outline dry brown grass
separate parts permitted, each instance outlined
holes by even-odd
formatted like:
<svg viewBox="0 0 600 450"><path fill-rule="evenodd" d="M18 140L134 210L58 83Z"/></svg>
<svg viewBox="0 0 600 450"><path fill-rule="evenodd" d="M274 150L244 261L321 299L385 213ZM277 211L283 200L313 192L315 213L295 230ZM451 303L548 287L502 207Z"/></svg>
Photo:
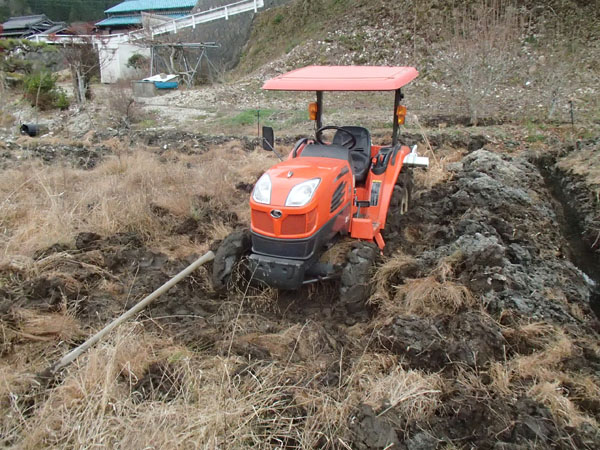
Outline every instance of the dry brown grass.
<svg viewBox="0 0 600 450"><path fill-rule="evenodd" d="M555 325L542 322L528 322L514 328L506 327L503 332L506 338L517 337L524 340L533 348L541 348L548 345L552 342L556 340L559 331Z"/></svg>
<svg viewBox="0 0 600 450"><path fill-rule="evenodd" d="M250 340L260 339L280 349L281 353L273 361L247 365L247 360L233 356L218 357L193 353L146 332L133 322L122 327L119 331L68 368L63 381L42 398L30 417L24 418L22 406L13 403L12 414L2 418L3 431L21 439L20 448L112 446L134 448L185 448L190 447L217 448L270 448L274 445L292 445L310 449L328 443L332 448L343 444L347 430L347 419L363 399L380 407L382 403L416 420L428 417L439 404L442 382L440 376L392 368L398 363L367 354L345 370L340 360L340 381L336 386L326 387L314 382L316 377L327 369L325 362L292 363L292 355L298 353L305 359L320 353L314 336L302 327L292 327L281 335L249 336ZM144 396L136 392L135 385L157 361L170 371L165 377L167 385Z"/></svg>
<svg viewBox="0 0 600 450"><path fill-rule="evenodd" d="M42 313L31 310L22 309L18 309L12 312L18 324L18 332L20 336L26 339L39 340L47 341L52 340L71 341L75 338L81 336L82 332L78 321L70 312L58 313Z"/></svg>
<svg viewBox="0 0 600 450"><path fill-rule="evenodd" d="M386 373L373 376L365 375L362 381L362 386L366 395L364 402L376 410L387 405L379 415L393 409L402 417L409 421L416 420L425 420L431 416L441 404L441 396L444 386L444 379L438 374L426 374L420 371L412 370L407 370L397 367Z"/></svg>
<svg viewBox="0 0 600 450"><path fill-rule="evenodd" d="M7 128L13 126L17 124L15 117L11 114L7 112L3 111L0 110L0 127L5 128Z"/></svg>
<svg viewBox="0 0 600 450"><path fill-rule="evenodd" d="M328 249L324 252L320 259L321 262L325 262L333 264L343 264L346 260L348 252L352 249L352 245L354 244L355 240L349 238L345 238Z"/></svg>
<svg viewBox="0 0 600 450"><path fill-rule="evenodd" d="M407 270L416 264L415 258L402 252L398 252L385 261L382 265L378 267L377 271L373 279L373 283L375 286L375 292L370 301L376 304L380 302L391 301L393 294L389 291L393 288L389 285L395 277L402 274Z"/></svg>
<svg viewBox="0 0 600 450"><path fill-rule="evenodd" d="M529 348L538 349L531 354L523 355L519 354L503 362L493 362L489 369L490 382L489 387L492 391L506 396L523 395L530 396L546 406L560 425L577 427L586 422L597 427L596 419L578 407L576 402L584 400L600 401L600 390L598 377L569 371L561 366L563 362L574 355L576 348L574 341L565 331L554 325L537 322L525 324L513 329L505 329L503 332L508 338L518 336L529 344Z"/></svg>
<svg viewBox="0 0 600 450"><path fill-rule="evenodd" d="M370 301L380 306L383 316L387 317L399 314L412 314L428 316L444 313L454 313L462 309L478 307L478 303L467 287L452 280L454 273L454 267L463 257L459 254L454 254L439 261L438 265L426 276L421 278L405 278L401 284L395 285L391 283L394 277L407 271L414 267L415 261L412 257L399 253L384 263L378 270L374 278L376 290Z"/></svg>
<svg viewBox="0 0 600 450"><path fill-rule="evenodd" d="M409 314L426 315L433 315L441 313L456 312L464 308L470 308L476 306L477 302L468 289L464 286L451 281L439 281L434 277L427 277L419 279L409 280L404 284L396 288L395 298L399 303L403 311Z"/></svg>
<svg viewBox="0 0 600 450"><path fill-rule="evenodd" d="M21 135L15 139L15 143L25 148L33 146L56 146L60 145L73 146L77 146L82 144L82 141L60 137L47 135L43 135L38 137L32 138L26 135Z"/></svg>
<svg viewBox="0 0 600 450"><path fill-rule="evenodd" d="M562 385L560 381L543 381L532 386L527 393L530 396L546 406L561 425L573 427L578 427L584 423L588 423L597 429L598 425L595 419L580 411L568 396L567 392Z"/></svg>
<svg viewBox="0 0 600 450"><path fill-rule="evenodd" d="M414 177L416 185L426 190L430 190L433 187L449 180L452 178L452 174L447 170L441 161L430 160L430 167L425 171L415 171Z"/></svg>
<svg viewBox="0 0 600 450"><path fill-rule="evenodd" d="M4 257L20 254L30 255L35 250L59 242L68 242L79 231L90 231L105 235L126 231L136 232L148 241L165 248L181 246L181 237L170 236L168 231L178 217L193 215L194 198L200 194L210 196L214 202L225 205L239 214L243 221L249 217L247 204L248 194L236 191L235 184L240 181L254 182L256 174L273 162L263 153L229 150L227 154L219 147L199 156L186 155L175 160L160 160L158 156L145 148L128 150L119 141L106 144L113 147L114 156L109 156L95 169L87 171L59 166L46 166L34 161L24 162L20 168L5 170L0 180L0 243ZM220 222L206 223L215 238L224 235L227 230ZM158 217L152 210L153 204L168 209L172 214L172 218ZM202 249L195 248L188 242L189 254Z"/></svg>
<svg viewBox="0 0 600 450"><path fill-rule="evenodd" d="M572 152L566 157L560 160L557 165L561 169L575 175L583 177L586 183L596 195L596 199L600 202L600 156L599 152L590 146L590 147L580 149Z"/></svg>
<svg viewBox="0 0 600 450"><path fill-rule="evenodd" d="M553 375L549 372L556 368L558 364L566 358L572 355L574 350L572 339L560 330L556 330L556 333L550 341L544 347L542 351L533 353L529 355L520 356L510 361L508 367L513 376L523 379L542 379L549 378Z"/></svg>
<svg viewBox="0 0 600 450"><path fill-rule="evenodd" d="M466 308L474 308L481 306L466 286L453 281L455 267L463 258L462 254L458 252L441 259L435 267L425 276L421 278L408 278L417 268L415 259L409 255L398 252L379 267L373 279L375 286L375 292L371 297L370 302L379 306L382 312L381 317L389 317L394 315L413 314L425 316L430 316L440 314L451 314ZM394 278L401 277L401 284L394 284Z"/></svg>
<svg viewBox="0 0 600 450"><path fill-rule="evenodd" d="M563 331L553 325L539 322L525 324L515 328L504 328L503 333L509 340L517 337L525 342L529 348L538 350L526 355L518 354L513 358L502 363L498 362L493 363L490 368L490 374L492 378L492 385L499 391L505 394L509 394L512 388L511 383L522 380L544 380L553 379L558 364L573 353L573 342Z"/></svg>
<svg viewBox="0 0 600 450"><path fill-rule="evenodd" d="M371 404L384 418L389 411L412 420L427 420L439 406L444 385L441 376L413 370L403 370L394 356L360 352L352 356L343 351L336 357L326 330L319 323L307 322L271 334L251 333L243 334L247 325L257 328L257 324L245 324L238 332L240 337L227 333L222 337L234 340L236 345L253 345L268 349L273 359L254 362L226 351L220 356L192 351L146 331L139 323L128 323L67 368L61 381L57 386L35 397L35 408L28 410L27 404L10 400L23 397L25 370L13 377L0 366L3 377L0 400L9 406L0 422L3 438L18 441L20 448L101 446L139 448L266 448L291 446L302 448L329 447L334 448L348 446L348 419L361 403ZM339 381L330 386L319 382L333 364L339 368ZM146 377L148 369L158 375L149 391L142 392L135 386ZM156 373L157 367L166 368L164 373Z"/></svg>
<svg viewBox="0 0 600 450"><path fill-rule="evenodd" d="M427 171L415 171L415 181L416 185L425 189L428 190L440 184L447 182L453 178L453 173L448 169L448 165L459 161L464 155L462 151L458 150L447 149L447 155L440 154L437 159L430 158L430 165Z"/></svg>
<svg viewBox="0 0 600 450"><path fill-rule="evenodd" d="M418 146L418 154L429 157L429 166L427 170L417 170L414 172L415 184L418 188L429 190L435 186L448 181L452 179L453 173L447 169L448 164L454 163L460 161L465 154L464 150L445 147L439 149L435 152L430 142L427 132L421 125L418 119L418 116L413 114L410 119L415 122L425 143Z"/></svg>
<svg viewBox="0 0 600 450"><path fill-rule="evenodd" d="M221 223L214 221L210 225L208 235L210 240L222 240L230 234L234 230L226 224Z"/></svg>

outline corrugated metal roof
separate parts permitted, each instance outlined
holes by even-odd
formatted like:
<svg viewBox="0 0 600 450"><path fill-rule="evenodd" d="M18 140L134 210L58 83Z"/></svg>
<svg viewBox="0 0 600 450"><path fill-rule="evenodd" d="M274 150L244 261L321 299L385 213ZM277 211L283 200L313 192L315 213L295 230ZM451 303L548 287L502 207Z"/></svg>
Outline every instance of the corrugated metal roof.
<svg viewBox="0 0 600 450"><path fill-rule="evenodd" d="M7 21L2 24L4 30L27 28L31 26L49 19L45 15L35 15L16 17L12 17Z"/></svg>
<svg viewBox="0 0 600 450"><path fill-rule="evenodd" d="M140 14L135 16L126 16L110 17L96 23L97 26L105 26L126 25L137 25L141 24L141 18Z"/></svg>
<svg viewBox="0 0 600 450"><path fill-rule="evenodd" d="M110 17L96 23L97 26L117 26L136 25L140 25L142 20L142 15L133 15L131 16L124 16ZM183 14L166 14L161 16L168 18L175 19L186 16Z"/></svg>
<svg viewBox="0 0 600 450"><path fill-rule="evenodd" d="M184 9L188 8L191 9L196 5L198 0L128 0L106 10L105 13L111 14L116 13L159 10L178 9Z"/></svg>
<svg viewBox="0 0 600 450"><path fill-rule="evenodd" d="M66 25L64 22L55 25L46 30L41 33L37 33L41 36L46 35L48 35L53 33L57 33L66 29Z"/></svg>
<svg viewBox="0 0 600 450"><path fill-rule="evenodd" d="M0 37L25 37L30 35L33 34L33 31L25 32L21 29L17 29L19 30L11 31L4 31L0 33Z"/></svg>

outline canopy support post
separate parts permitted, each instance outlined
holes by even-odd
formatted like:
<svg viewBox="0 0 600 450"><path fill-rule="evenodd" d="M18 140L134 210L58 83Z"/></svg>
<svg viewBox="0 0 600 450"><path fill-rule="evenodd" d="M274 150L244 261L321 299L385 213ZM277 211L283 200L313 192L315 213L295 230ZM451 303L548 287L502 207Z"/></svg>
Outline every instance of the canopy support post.
<svg viewBox="0 0 600 450"><path fill-rule="evenodd" d="M323 91L318 91L316 92L317 96L317 116L316 123L317 129L321 128L322 126L322 118L323 98Z"/></svg>
<svg viewBox="0 0 600 450"><path fill-rule="evenodd" d="M400 103L404 96L401 91L401 89L397 89L395 92L394 109L393 129L392 142L392 146L396 146L398 142L399 127L398 120L398 116L397 114L398 110L398 106L400 106Z"/></svg>

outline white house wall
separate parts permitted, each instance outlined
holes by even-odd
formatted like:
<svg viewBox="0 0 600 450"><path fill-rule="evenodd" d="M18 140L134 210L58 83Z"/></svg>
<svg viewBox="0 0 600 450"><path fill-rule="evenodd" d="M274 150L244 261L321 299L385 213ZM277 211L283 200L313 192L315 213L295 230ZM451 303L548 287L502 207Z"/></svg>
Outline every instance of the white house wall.
<svg viewBox="0 0 600 450"><path fill-rule="evenodd" d="M108 41L99 45L99 58L101 62L100 70L102 83L115 83L120 80L135 78L139 77L139 72L134 69L126 66L129 60L136 53L149 58L150 56L150 49L146 48L130 43L116 43Z"/></svg>

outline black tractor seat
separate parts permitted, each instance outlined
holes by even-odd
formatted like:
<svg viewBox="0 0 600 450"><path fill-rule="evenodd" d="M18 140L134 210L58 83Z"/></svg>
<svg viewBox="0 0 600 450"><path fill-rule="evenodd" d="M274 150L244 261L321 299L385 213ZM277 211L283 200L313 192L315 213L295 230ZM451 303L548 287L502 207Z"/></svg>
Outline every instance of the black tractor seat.
<svg viewBox="0 0 600 450"><path fill-rule="evenodd" d="M365 181L369 170L371 159L371 137L369 132L365 127L351 126L344 126L343 129L348 131L356 138L356 146L350 150L351 163L356 182L361 183ZM338 130L334 136L332 144L336 144L340 145L343 142L348 140L347 134L339 131Z"/></svg>

